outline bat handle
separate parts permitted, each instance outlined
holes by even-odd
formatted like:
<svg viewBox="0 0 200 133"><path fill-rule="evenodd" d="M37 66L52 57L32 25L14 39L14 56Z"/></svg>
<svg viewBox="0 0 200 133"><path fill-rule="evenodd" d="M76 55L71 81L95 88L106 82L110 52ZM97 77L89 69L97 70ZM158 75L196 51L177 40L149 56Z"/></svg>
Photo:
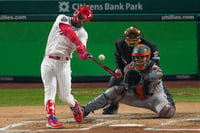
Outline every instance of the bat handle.
<svg viewBox="0 0 200 133"><path fill-rule="evenodd" d="M87 53L88 58L93 58L93 55L91 53Z"/></svg>

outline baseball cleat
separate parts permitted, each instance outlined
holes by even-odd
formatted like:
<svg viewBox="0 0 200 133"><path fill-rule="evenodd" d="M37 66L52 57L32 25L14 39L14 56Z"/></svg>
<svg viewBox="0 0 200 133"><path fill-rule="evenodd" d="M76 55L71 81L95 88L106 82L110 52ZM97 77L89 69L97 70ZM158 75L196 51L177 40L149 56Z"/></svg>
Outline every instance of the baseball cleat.
<svg viewBox="0 0 200 133"><path fill-rule="evenodd" d="M72 110L74 118L77 123L81 123L83 119L83 114L76 100L75 102L75 106L74 107L70 107L71 111Z"/></svg>
<svg viewBox="0 0 200 133"><path fill-rule="evenodd" d="M48 118L47 122L46 127L51 128L62 128L63 126L63 124L59 122L58 121L56 117L57 116L52 115L51 114Z"/></svg>

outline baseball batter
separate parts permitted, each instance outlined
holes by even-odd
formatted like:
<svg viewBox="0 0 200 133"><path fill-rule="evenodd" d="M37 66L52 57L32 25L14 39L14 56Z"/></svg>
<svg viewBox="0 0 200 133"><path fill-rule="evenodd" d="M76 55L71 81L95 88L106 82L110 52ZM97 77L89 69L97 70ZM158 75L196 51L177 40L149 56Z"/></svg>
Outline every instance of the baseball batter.
<svg viewBox="0 0 200 133"><path fill-rule="evenodd" d="M93 14L90 8L86 6L82 6L75 11L72 17L64 15L59 15L56 19L49 34L47 43L45 51L45 55L41 65L41 74L45 92L44 103L46 108L47 120L47 127L52 128L59 128L63 126L63 124L59 122L56 117L55 98L57 90L58 94L61 101L69 105L73 113L75 121L79 123L82 121L83 115L81 111L77 101L76 101L71 93L71 72L70 59L72 58L72 54L76 49L79 58L83 60L88 59L92 55L87 52L86 47L88 36L87 32L85 30L82 26L86 21L88 22L93 18Z"/></svg>
<svg viewBox="0 0 200 133"><path fill-rule="evenodd" d="M154 61L150 60L150 56L151 52L150 48L146 45L142 44L138 44L140 45L134 47L133 50L132 55L133 61L124 68L124 72L123 85L118 86L114 86L108 89L93 100L84 106L81 107L85 117L89 114L89 113L101 108L114 101L119 101L125 104L132 106L149 109L156 113L159 117L165 118L169 118L173 117L176 111L175 106L171 105L167 98L167 96L164 90L162 80L163 73L160 67L156 65Z"/></svg>

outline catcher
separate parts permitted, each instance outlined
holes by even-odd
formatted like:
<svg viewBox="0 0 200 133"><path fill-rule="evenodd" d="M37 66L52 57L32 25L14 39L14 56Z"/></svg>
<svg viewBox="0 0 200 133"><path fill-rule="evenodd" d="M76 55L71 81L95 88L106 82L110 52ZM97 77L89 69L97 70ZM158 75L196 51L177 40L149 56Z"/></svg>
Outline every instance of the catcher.
<svg viewBox="0 0 200 133"><path fill-rule="evenodd" d="M160 67L156 65L154 61L150 60L150 57L151 51L149 47L143 44L139 44L138 46L135 46L132 52L132 62L125 67L124 70L123 85L118 86L114 86L108 89L97 97L84 106L81 106L84 116L86 116L91 112L104 107L114 101L123 103L132 106L149 109L156 113L158 117L165 118L169 118L173 117L176 111L175 107L169 103L168 99L167 101L167 96L164 90L162 80L163 73Z"/></svg>
<svg viewBox="0 0 200 133"><path fill-rule="evenodd" d="M115 67L115 72L123 77L124 75L123 71L126 65L130 63L132 60L132 55L131 55L133 48L139 44L144 44L148 46L151 50L151 52L150 59L153 61L159 66L159 61L160 59L158 50L155 44L145 39L144 40L144 35L140 30L139 28L134 25L132 25L126 29L122 35L123 38L115 42L115 52L114 52L116 68ZM106 115L107 114L116 114L118 111L118 106L119 108L118 102L113 102L110 104L105 108L104 108L102 113ZM117 86L121 85L122 81L122 80L117 79L112 76L109 81L108 84L108 88L110 88L113 86ZM163 84L164 90L167 96L167 98L171 105L173 105L175 108L175 102L167 87L163 81Z"/></svg>

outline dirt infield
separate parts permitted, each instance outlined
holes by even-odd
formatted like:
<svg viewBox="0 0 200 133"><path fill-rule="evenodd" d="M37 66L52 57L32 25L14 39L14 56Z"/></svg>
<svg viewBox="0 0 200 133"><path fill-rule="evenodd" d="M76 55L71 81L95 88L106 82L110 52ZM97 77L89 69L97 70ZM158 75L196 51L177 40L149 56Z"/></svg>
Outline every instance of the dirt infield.
<svg viewBox="0 0 200 133"><path fill-rule="evenodd" d="M73 133L71 132L82 133L101 133L105 132L114 133L135 133L133 132L141 133L162 132L169 133L173 132L190 133L200 131L200 103L177 103L177 113L174 118L168 119L164 119L156 118L156 114L148 110L132 107L121 104L120 105L119 113L115 115L101 115L102 110L99 110L85 118L81 124L77 124L74 120L70 111L67 105L65 106L57 106L56 114L59 120L64 123L64 127L61 129L48 129L45 127L46 123L45 118L44 107L40 106L13 107L0 107L0 115L1 119L0 124L0 131L17 132L68 132ZM121 125L115 125L117 124L123 124Z"/></svg>
<svg viewBox="0 0 200 133"><path fill-rule="evenodd" d="M200 132L200 103L177 103L176 105L177 111L176 115L170 119L166 119L156 118L156 114L151 111L144 109L136 108L121 104L119 110L118 114L114 115L102 115L102 109L99 110L85 118L81 124L77 124L74 120L71 112L67 105L56 106L56 113L59 121L63 122L64 126L62 129L47 129L46 126L45 110L43 106L30 106L4 107L0 107L0 119L1 117L0 126L0 132L53 132L87 133L101 133L105 132L114 133L154 133L152 132L161 133L173 133L195 133ZM167 86L171 88L182 87L187 88L200 88L200 81L186 82L173 82L170 84L166 82ZM79 86L75 84L71 85L75 88L79 88L88 87L86 83L80 83ZM99 84L95 84L93 88L100 87L106 87L106 83ZM13 84L14 86L6 88L23 88L21 84ZM40 84L34 84L36 85L30 88L39 88L43 86ZM0 84L0 88L5 88L6 84ZM90 83L90 89L92 86ZM30 87L30 83L28 86Z"/></svg>

